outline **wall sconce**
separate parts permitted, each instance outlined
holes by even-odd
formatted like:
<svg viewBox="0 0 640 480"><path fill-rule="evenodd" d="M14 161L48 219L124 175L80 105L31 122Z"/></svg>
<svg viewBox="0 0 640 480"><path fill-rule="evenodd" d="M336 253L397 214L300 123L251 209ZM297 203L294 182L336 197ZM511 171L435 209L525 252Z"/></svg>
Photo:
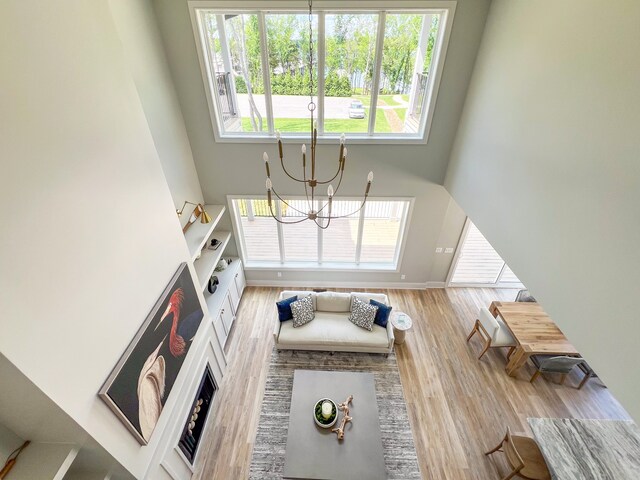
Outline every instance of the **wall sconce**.
<svg viewBox="0 0 640 480"><path fill-rule="evenodd" d="M186 232L189 227L195 222L198 217L200 217L200 223L205 224L211 223L212 219L209 214L205 210L203 204L185 201L183 205L180 209L176 210L177 215L181 216L187 204L196 205L188 221L184 227L182 232Z"/></svg>

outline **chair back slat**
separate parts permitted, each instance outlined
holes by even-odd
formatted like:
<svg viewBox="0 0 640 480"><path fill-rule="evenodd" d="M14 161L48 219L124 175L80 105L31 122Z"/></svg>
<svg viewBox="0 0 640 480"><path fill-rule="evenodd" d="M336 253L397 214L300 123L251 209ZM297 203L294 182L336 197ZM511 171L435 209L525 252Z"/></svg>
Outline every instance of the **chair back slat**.
<svg viewBox="0 0 640 480"><path fill-rule="evenodd" d="M522 458L516 449L513 443L511 432L508 427L504 443L503 444L503 450L508 459L510 463L513 467L516 472L524 468L525 464Z"/></svg>

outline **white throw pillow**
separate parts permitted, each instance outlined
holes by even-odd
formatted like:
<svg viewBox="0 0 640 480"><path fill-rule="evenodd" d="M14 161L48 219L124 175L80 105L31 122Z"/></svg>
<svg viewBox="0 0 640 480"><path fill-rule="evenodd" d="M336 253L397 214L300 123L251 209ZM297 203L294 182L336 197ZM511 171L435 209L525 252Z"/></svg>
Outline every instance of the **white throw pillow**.
<svg viewBox="0 0 640 480"><path fill-rule="evenodd" d="M308 323L312 321L315 317L313 306L313 300L311 296L308 296L304 298L294 302L291 304L291 308L293 316L293 327L298 327Z"/></svg>
<svg viewBox="0 0 640 480"><path fill-rule="evenodd" d="M356 325L371 331L374 322L378 307L361 301L357 298L353 298L352 312L348 319ZM294 317L294 323L295 321L295 315Z"/></svg>

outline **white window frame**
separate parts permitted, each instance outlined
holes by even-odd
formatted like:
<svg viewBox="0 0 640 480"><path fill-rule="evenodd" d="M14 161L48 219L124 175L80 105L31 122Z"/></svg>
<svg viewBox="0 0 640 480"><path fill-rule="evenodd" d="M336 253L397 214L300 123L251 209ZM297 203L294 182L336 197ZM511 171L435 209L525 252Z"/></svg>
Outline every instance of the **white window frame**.
<svg viewBox="0 0 640 480"><path fill-rule="evenodd" d="M384 22L386 14L399 13L436 13L441 15L440 26L432 63L434 70L433 75L429 75L427 82L426 113L422 113L418 134L394 134L373 132L378 90L372 88L372 102L369 114L369 133L345 133L350 143L407 144L424 144L428 143L440 83L454 18L457 1L448 0L439 1L423 0L398 0L393 2L374 0L345 1L327 0L315 0L314 5L314 14L318 14L318 48L323 47L325 35L325 15L337 13L377 12L379 16L374 73L374 85L378 84L382 59L384 35ZM264 132L241 133L225 132L219 125L218 103L213 93L213 81L208 58L206 54L202 32L203 28L198 14L198 10L219 10L225 13L258 13L262 44L266 44L266 34L262 25L266 13L305 12L300 7L300 3L284 0L268 2L267 9L264 1L252 0L237 2L230 7L228 1L216 0L190 0L188 4L199 62L204 84L211 122L216 142L227 143L262 143L272 141L275 137L269 76L265 73L265 59L268 55L265 48L262 52L262 66L265 79L265 99L268 130ZM318 122L318 143L333 143L340 137L340 133L324 133L324 120L321 116ZM307 137L308 133L281 132L283 141L290 140L298 141ZM322 86L324 80L320 78L318 92L318 115L322 114L324 107L324 90ZM324 60L324 51L318 55L320 60Z"/></svg>
<svg viewBox="0 0 640 480"><path fill-rule="evenodd" d="M278 223L278 236L280 256L280 261L252 261L247 258L244 236L240 226L241 222L239 212L235 207L233 200L266 200L266 195L227 195L228 208L230 213L234 235L239 255L243 262L245 270L336 271L355 272L359 271L374 272L400 272L406 244L408 230L414 207L414 198L404 197L369 197L369 201L400 201L407 202L405 213L400 225L399 234L395 256L393 263L377 263L371 262L359 263L364 226L366 206L359 213L358 239L356 246L356 262L322 262L322 244L323 230L318 227L318 261L309 262L291 261L285 261L283 244L284 240L283 231L288 226ZM334 197L336 201L361 201L361 197ZM303 200L307 197L282 195L287 200ZM276 202L276 214L279 215L279 202Z"/></svg>

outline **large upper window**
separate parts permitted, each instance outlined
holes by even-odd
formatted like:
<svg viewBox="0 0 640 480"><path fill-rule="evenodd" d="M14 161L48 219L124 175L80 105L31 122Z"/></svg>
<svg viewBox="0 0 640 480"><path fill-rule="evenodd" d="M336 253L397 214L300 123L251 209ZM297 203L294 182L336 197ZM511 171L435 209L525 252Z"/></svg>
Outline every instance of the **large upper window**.
<svg viewBox="0 0 640 480"><path fill-rule="evenodd" d="M327 230L319 229L312 220L282 226L271 217L265 198L231 198L230 203L234 225L238 236L240 252L247 267L307 268L370 269L392 270L397 268L401 253L402 243L411 201L369 198L364 208L354 214L362 201L334 198L332 208L332 215L345 217L333 219ZM276 200L274 211L279 218L288 221L303 218L296 210L306 211L309 207L306 199L285 198L291 208Z"/></svg>
<svg viewBox="0 0 640 480"><path fill-rule="evenodd" d="M261 10L258 2L242 2L250 10L231 10L220 2L211 2L211 8L202 7L203 1L192 7L194 23L215 133L218 139L268 138L278 131L284 136L296 137L309 134L309 110L311 77L320 138L335 138L343 132L353 139L426 142L441 69L444 62L445 34L451 23L452 12L445 8L425 9L403 8L401 0L389 11L366 7L366 2L341 3L354 11L321 8L313 14L313 67L309 73L309 15L303 10Z"/></svg>

